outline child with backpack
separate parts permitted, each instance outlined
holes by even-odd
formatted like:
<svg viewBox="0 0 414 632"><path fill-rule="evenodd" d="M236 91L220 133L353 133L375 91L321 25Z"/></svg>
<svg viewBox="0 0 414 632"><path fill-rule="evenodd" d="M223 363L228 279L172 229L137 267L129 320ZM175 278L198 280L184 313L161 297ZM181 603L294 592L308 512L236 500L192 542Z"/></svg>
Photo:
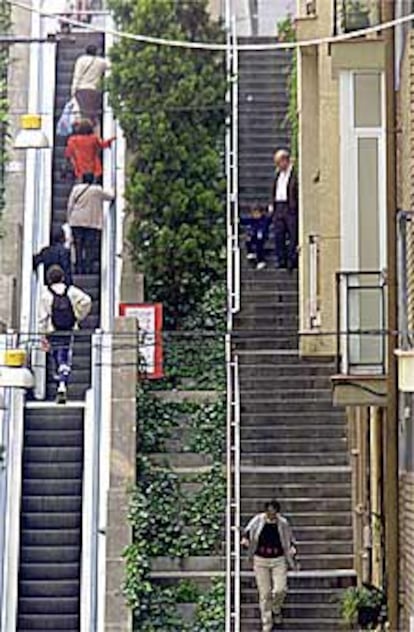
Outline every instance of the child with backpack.
<svg viewBox="0 0 414 632"><path fill-rule="evenodd" d="M242 216L240 220L241 224L246 227L246 239L247 259L256 263L257 270L264 269L266 265L264 252L266 241L268 237L269 228L271 220L271 216L267 212L267 208L263 205L255 203L250 207L248 216Z"/></svg>
<svg viewBox="0 0 414 632"><path fill-rule="evenodd" d="M47 286L44 290L40 305L39 322L39 333L47 337L45 345L47 349L52 352L56 370L57 392L56 399L57 403L65 404L67 396L67 388L71 371L71 360L73 337L73 332L81 321L87 317L91 309L92 301L89 295L73 285L66 285L64 272L60 266L55 265L50 268L47 274Z"/></svg>

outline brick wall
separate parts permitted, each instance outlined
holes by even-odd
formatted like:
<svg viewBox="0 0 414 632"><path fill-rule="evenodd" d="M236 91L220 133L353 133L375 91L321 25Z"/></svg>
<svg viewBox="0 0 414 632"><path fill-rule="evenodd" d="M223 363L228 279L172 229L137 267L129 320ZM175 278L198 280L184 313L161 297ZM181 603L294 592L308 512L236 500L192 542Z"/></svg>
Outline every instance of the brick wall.
<svg viewBox="0 0 414 632"><path fill-rule="evenodd" d="M414 617L414 473L403 472L400 478L400 492L401 518L400 531L401 537L400 541L401 553L400 557L401 565L401 596L403 605L401 630L409 630L409 621L410 617Z"/></svg>
<svg viewBox="0 0 414 632"><path fill-rule="evenodd" d="M410 31L407 36L402 66L399 101L398 168L398 205L405 210L414 210L414 31ZM414 615L414 472L407 472L407 466L413 459L409 459L406 464L401 462L400 489L400 601L402 606L400 630L409 631L409 617ZM408 272L408 324L410 330L414 330L414 225L408 229L407 240L407 253L406 268ZM410 445L409 435L403 439L407 444L408 450Z"/></svg>

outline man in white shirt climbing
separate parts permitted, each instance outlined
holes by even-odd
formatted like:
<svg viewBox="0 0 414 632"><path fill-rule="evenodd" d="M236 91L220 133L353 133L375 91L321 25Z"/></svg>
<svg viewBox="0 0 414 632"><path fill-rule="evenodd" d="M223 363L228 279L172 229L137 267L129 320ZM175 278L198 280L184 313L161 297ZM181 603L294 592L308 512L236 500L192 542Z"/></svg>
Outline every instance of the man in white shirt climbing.
<svg viewBox="0 0 414 632"><path fill-rule="evenodd" d="M81 118L89 119L95 127L98 123L100 115L102 111L102 83L105 73L109 66L108 60L98 54L97 46L91 44L86 47L85 54L81 55L76 61L72 81L71 95L75 98L79 107Z"/></svg>
<svg viewBox="0 0 414 632"><path fill-rule="evenodd" d="M298 262L298 180L291 160L290 153L284 149L280 149L275 153L274 160L276 168L276 173L273 184L272 195L273 220L275 237L276 255L276 267L281 268L296 269Z"/></svg>
<svg viewBox="0 0 414 632"><path fill-rule="evenodd" d="M66 403L67 393L67 388L71 371L71 361L73 338L73 332L88 315L91 309L92 302L91 297L80 289L72 285L66 286L64 272L60 266L54 265L49 270L47 274L48 286L44 288L39 310L38 327L39 333L44 337L44 348L52 353L54 359L57 387L56 401L60 404Z"/></svg>

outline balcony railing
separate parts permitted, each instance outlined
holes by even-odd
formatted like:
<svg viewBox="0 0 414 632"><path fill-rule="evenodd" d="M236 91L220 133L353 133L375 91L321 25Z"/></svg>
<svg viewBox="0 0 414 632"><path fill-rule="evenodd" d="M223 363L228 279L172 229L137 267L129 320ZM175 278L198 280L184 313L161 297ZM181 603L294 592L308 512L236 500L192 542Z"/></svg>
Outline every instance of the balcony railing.
<svg viewBox="0 0 414 632"><path fill-rule="evenodd" d="M387 298L387 284L385 274L379 271L356 271L354 272L340 272L336 274L337 310L337 344L338 374L349 375L384 375L386 371L387 338L386 333L387 316L386 312Z"/></svg>
<svg viewBox="0 0 414 632"><path fill-rule="evenodd" d="M378 25L381 19L380 10L380 4L379 0L333 0L333 23L335 35L345 33L361 30L369 27Z"/></svg>

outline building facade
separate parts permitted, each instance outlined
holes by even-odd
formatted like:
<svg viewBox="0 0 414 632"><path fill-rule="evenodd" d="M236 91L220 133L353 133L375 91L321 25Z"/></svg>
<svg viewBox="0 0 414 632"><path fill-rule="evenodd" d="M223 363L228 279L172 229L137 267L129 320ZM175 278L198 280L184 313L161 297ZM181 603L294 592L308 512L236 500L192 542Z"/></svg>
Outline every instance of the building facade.
<svg viewBox="0 0 414 632"><path fill-rule="evenodd" d="M347 407L353 478L354 539L355 567L361 580L387 589L391 629L409 630L413 611L413 532L414 498L412 464L414 455L411 394L396 396L396 363L393 350L400 342L395 335L396 303L392 301L397 285L394 275L394 231L397 221L395 187L398 183L399 207L411 210L413 203L413 116L411 107L414 86L413 41L409 27L359 34L349 39L348 34L409 13L412 8L410 3L368 0L358 3L337 1L299 0L297 8L297 40L322 40L319 44L304 45L298 52L299 165L300 189L300 308L301 351L304 356L324 355L337 357L337 374L332 377L333 398L336 403ZM414 234L408 229L407 256L414 255ZM398 126L395 118L394 107L398 100L400 116ZM399 162L398 179L394 169L398 146ZM408 274L409 283L414 277L414 268ZM322 41L337 35L337 41Z"/></svg>

